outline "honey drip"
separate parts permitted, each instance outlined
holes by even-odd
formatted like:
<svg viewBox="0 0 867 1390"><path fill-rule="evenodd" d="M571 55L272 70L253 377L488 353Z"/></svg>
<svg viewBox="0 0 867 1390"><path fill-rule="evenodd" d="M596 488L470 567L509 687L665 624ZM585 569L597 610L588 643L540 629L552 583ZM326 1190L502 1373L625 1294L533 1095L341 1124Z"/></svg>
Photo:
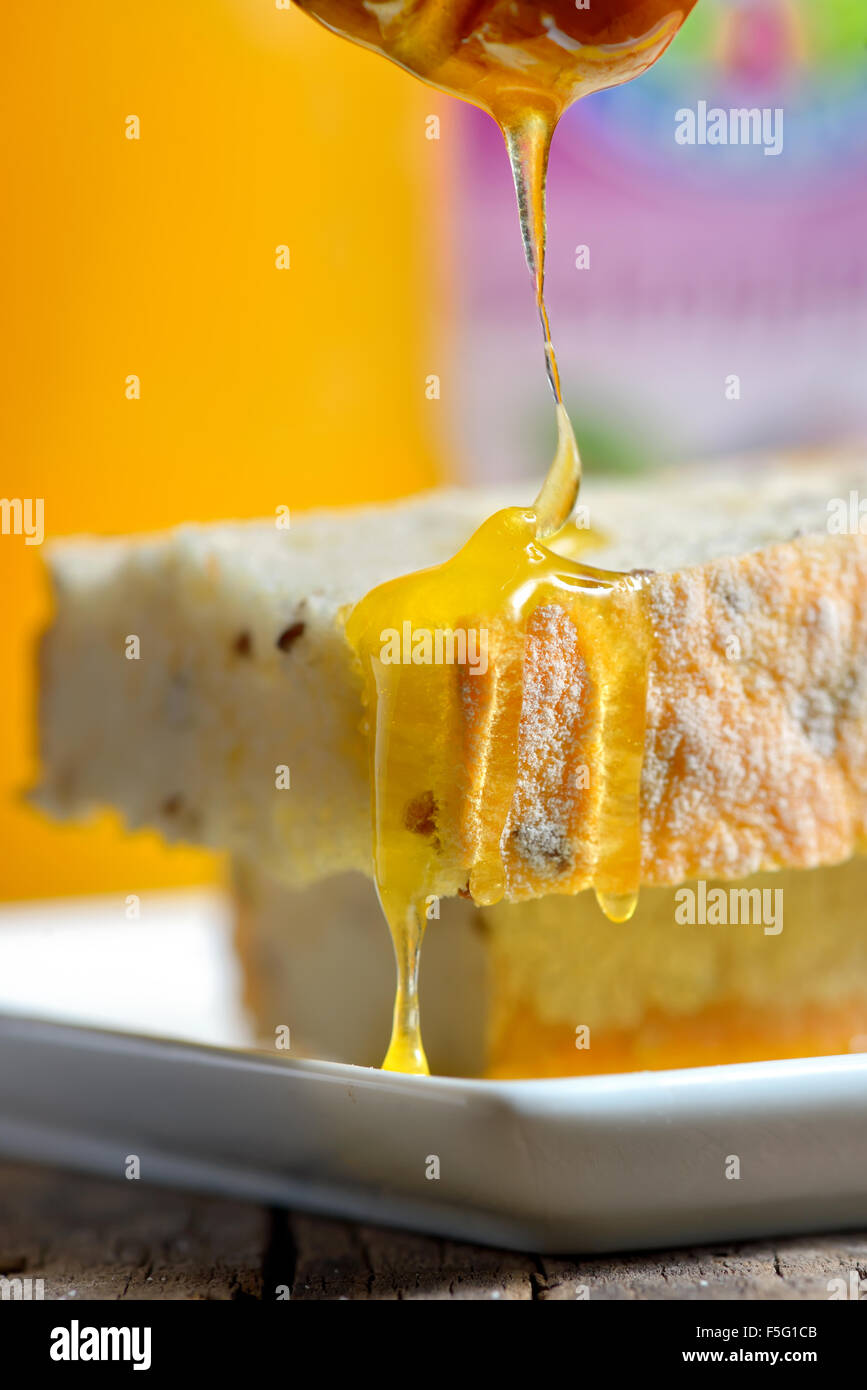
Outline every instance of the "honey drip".
<svg viewBox="0 0 867 1390"><path fill-rule="evenodd" d="M581 462L574 431L563 401L559 369L553 344L544 293L546 242L546 195L547 167L553 128L549 114L543 111L527 111L506 126L504 132L516 192L520 225L526 260L534 285L537 309L542 330L547 378L555 403L557 430L557 448L555 456L533 505L537 515L537 533L540 539L553 535L568 521L577 500L581 481Z"/></svg>
<svg viewBox="0 0 867 1390"><path fill-rule="evenodd" d="M379 585L350 611L345 635L360 659L368 724L376 883L395 946L398 976L393 1035L385 1065L395 1069L425 1071L417 990L418 952L430 909L443 897L467 890L478 904L493 904L506 893L510 845L507 834L519 774L525 634L539 608L564 614L580 637L585 682L595 693L592 717L574 759L592 767L587 816L594 829L573 887L594 887L602 905L617 921L628 917L635 903L640 876L639 793L644 737L646 668L649 647L640 578L597 571L557 550L561 536L544 545L538 540L539 518L534 509L509 508L489 518L450 562ZM436 665L412 659L432 633L486 632L486 670L474 670L468 661ZM395 663L387 638L406 630L412 638ZM576 537L567 526L562 533L574 555Z"/></svg>
<svg viewBox="0 0 867 1390"><path fill-rule="evenodd" d="M302 8L335 32L382 54L423 79L488 111L503 130L515 185L523 241L543 334L546 370L555 405L558 441L555 457L531 509L511 508L490 518L448 564L380 586L353 608L345 632L362 670L373 788L374 862L378 893L394 942L398 976L391 1043L383 1064L386 1069L428 1073L421 1036L418 980L420 948L429 911L441 896L467 890L479 904L496 902L507 889L505 842L518 777L521 728L520 662L515 643L541 605L555 605L575 621L598 701L593 759L599 783L593 804L595 839L585 887L593 885L602 910L617 922L634 912L640 875L638 797L643 747L647 638L638 580L588 569L541 543L560 534L572 514L581 483L581 458L564 402L544 297L547 163L552 137L561 113L579 96L629 80L652 64L672 39L696 0L598 0L579 10L572 0L451 0L298 0ZM385 633L486 632L492 639L490 674L470 667L384 659Z"/></svg>

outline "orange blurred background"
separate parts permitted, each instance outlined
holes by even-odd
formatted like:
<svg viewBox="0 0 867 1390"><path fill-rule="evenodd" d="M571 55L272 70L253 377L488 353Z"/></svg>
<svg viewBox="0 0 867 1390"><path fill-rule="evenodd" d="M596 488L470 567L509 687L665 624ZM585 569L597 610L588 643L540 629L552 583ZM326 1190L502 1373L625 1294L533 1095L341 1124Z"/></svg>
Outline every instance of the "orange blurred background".
<svg viewBox="0 0 867 1390"><path fill-rule="evenodd" d="M46 539L72 532L129 532L200 520L395 496L433 483L441 471L439 403L425 398L425 376L441 370L448 273L446 165L454 107L382 60L335 39L295 10L277 9L277 0L154 0L136 7L105 0L4 0L0 25L3 184L8 196L1 236L6 325L0 345L5 404L0 416L0 496L44 499ZM200 881L219 873L218 859L202 852L166 848L150 833L128 834L108 815L85 827L56 826L23 803L36 775L34 642L49 613L40 548L5 534L0 537L0 593L4 595L0 661L0 897L135 890ZM426 116L440 115L441 140L426 139ZM140 377L140 399L126 399L127 377ZM127 116L140 120L140 139L127 139ZM289 246L290 269L275 267L280 245Z"/></svg>

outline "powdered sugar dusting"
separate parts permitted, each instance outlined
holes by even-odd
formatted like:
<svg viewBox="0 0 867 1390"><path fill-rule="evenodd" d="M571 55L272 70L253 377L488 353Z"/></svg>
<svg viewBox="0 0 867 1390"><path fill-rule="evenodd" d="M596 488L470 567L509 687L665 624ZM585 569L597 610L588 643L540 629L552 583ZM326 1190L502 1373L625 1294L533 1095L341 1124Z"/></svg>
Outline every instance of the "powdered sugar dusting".
<svg viewBox="0 0 867 1390"><path fill-rule="evenodd" d="M863 841L867 783L867 540L860 537L813 537L654 579L647 590L656 646L649 679L645 757L642 779L642 857L645 882L675 883L699 874L732 878L779 866L806 867L843 860Z"/></svg>
<svg viewBox="0 0 867 1390"><path fill-rule="evenodd" d="M523 696L519 737L519 775L511 811L503 835L533 875L556 876L571 873L575 857L574 828L582 798L586 795L575 760L582 743L590 705L590 685L576 627L563 608L547 604L535 610L528 625L525 648Z"/></svg>

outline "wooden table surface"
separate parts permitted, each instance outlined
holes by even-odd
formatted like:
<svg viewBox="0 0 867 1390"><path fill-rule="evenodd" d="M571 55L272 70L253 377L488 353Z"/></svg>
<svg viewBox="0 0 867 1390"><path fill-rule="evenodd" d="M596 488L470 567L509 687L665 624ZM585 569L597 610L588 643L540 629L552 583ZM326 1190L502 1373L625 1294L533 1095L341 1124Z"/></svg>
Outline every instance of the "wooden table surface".
<svg viewBox="0 0 867 1390"><path fill-rule="evenodd" d="M147 1186L139 1181L110 1181L30 1166L2 1163L0 1167L0 1275L43 1278L45 1299L216 1299L298 1299L462 1299L565 1300L827 1299L830 1278L867 1277L867 1233L822 1236L598 1258L568 1259L530 1256Z"/></svg>

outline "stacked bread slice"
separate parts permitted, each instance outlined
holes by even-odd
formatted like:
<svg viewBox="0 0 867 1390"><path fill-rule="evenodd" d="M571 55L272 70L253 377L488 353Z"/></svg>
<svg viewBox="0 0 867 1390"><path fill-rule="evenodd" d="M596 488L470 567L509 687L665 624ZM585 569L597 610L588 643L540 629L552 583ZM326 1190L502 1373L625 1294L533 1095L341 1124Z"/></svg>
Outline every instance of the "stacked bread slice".
<svg viewBox="0 0 867 1390"><path fill-rule="evenodd" d="M443 1065L525 1073L721 1059L751 1049L764 1056L837 1048L867 1032L867 979L862 928L847 925L860 892L848 884L845 904L828 891L833 916L804 928L803 959L790 958L801 874L842 864L864 846L867 823L867 535L860 534L858 499L867 484L865 458L855 451L803 462L787 460L586 490L581 502L595 540L586 562L618 572L641 571L652 635L641 790L641 874L654 924L641 939L643 906L628 928L603 921L586 893L573 897L567 857L536 855L508 880L507 898L547 901L477 913L468 902L460 907L479 982L475 1007L482 1033L470 1062L451 1054ZM57 611L42 644L40 803L56 814L79 816L105 804L118 808L130 826L157 826L166 837L229 849L241 864L248 904L243 939L252 979L270 959L272 984L293 971L293 892L348 871L371 874L370 784L361 720L360 677L341 628L348 607L381 581L450 558L487 514L514 499L451 490L377 508L315 513L284 526L281 520L181 528L153 538L57 541L48 552ZM702 879L730 885L757 873L786 893L784 931L764 933L761 925L675 922L677 889ZM556 828L541 777L535 799L521 808L539 848ZM774 997L774 958L791 1017L758 1029L765 996ZM349 1037L337 1045L311 1030L309 1046L367 1062L374 1057ZM256 995L267 1030L281 1004L266 981ZM546 745L533 747L537 766L564 737L551 710ZM629 1048L650 1018L662 1045ZM751 1020L731 1025L727 1052L725 1021L747 999ZM543 645L533 653L536 669L558 656ZM635 947L618 955L598 943L633 940ZM591 1025L591 1046L575 1047L576 1029ZM327 886L316 890L326 939ZM726 943L752 942L744 957Z"/></svg>

